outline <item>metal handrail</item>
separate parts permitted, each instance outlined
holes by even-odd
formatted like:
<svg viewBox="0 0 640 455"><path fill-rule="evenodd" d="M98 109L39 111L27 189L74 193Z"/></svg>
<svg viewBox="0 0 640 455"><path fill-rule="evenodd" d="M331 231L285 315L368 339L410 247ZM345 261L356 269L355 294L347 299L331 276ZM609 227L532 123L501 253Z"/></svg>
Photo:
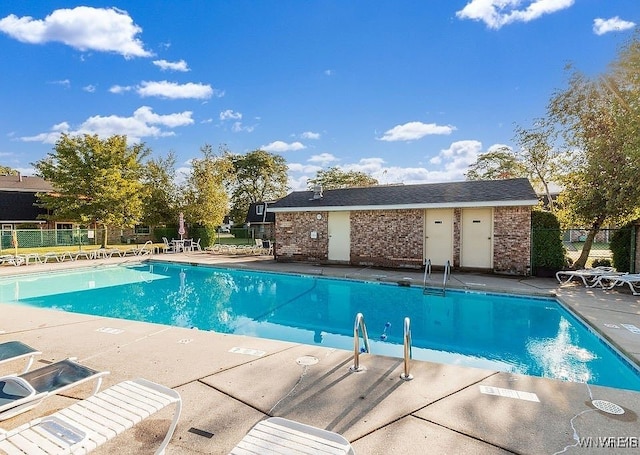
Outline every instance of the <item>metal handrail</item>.
<svg viewBox="0 0 640 455"><path fill-rule="evenodd" d="M410 325L410 318L405 316L404 323L404 372L400 375L401 379L406 380L410 380L414 378L410 373L410 361L412 357L412 345Z"/></svg>
<svg viewBox="0 0 640 455"><path fill-rule="evenodd" d="M451 273L450 271L451 265L449 260L446 261L443 280L443 286L442 290L444 295L446 289L446 285Z"/></svg>
<svg viewBox="0 0 640 455"><path fill-rule="evenodd" d="M362 313L357 313L354 324L354 364L350 368L351 371L356 372L361 371L365 368L360 367L359 360L360 350L360 346L359 342L360 338L360 333L362 333L364 344L363 352L369 353L370 351L368 334L367 333L364 317Z"/></svg>
<svg viewBox="0 0 640 455"><path fill-rule="evenodd" d="M428 259L424 261L425 269L424 277L423 282L423 289L427 288L426 287L427 281L427 277L430 281L431 277L431 261L432 260Z"/></svg>

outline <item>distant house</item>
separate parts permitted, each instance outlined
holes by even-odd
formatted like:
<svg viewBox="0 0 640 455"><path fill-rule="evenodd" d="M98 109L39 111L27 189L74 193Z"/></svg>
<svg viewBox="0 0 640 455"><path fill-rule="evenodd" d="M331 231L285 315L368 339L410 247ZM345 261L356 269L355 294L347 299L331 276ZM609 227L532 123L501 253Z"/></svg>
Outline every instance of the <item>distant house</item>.
<svg viewBox="0 0 640 455"><path fill-rule="evenodd" d="M251 203L246 217L245 222L252 235L253 238L274 239L275 219L275 213L267 211L271 202L258 202L256 203Z"/></svg>
<svg viewBox="0 0 640 455"><path fill-rule="evenodd" d="M435 265L444 265L448 260L454 268L520 275L528 275L530 266L531 208L539 203L536 194L527 179L491 180L414 185L378 186L348 189L303 191L295 192L268 206L268 211L275 213L275 253L277 261L305 261L372 266L420 268L428 258Z"/></svg>
<svg viewBox="0 0 640 455"><path fill-rule="evenodd" d="M19 226L26 225L38 225L44 228L50 227L46 221L38 218L38 216L47 214L47 210L36 206L37 201L36 193L41 192L49 192L53 189L51 184L40 177L30 176L24 176L20 175L0 175L0 224L3 232L12 230Z"/></svg>

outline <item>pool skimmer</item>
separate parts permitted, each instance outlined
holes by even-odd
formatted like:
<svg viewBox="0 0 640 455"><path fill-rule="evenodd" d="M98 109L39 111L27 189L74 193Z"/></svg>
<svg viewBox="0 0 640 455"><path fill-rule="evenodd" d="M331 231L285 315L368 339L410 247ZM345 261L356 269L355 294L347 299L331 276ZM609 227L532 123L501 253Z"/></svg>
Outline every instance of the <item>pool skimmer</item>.
<svg viewBox="0 0 640 455"><path fill-rule="evenodd" d="M592 400L592 405L596 408L606 413L616 415L621 415L625 412L623 408L616 404L603 400Z"/></svg>

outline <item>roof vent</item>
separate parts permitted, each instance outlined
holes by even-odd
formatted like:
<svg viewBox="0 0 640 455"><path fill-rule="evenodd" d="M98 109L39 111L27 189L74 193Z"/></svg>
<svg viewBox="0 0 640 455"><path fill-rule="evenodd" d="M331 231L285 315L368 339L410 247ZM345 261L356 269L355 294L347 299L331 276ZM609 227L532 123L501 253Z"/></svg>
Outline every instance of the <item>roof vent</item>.
<svg viewBox="0 0 640 455"><path fill-rule="evenodd" d="M315 200L323 198L322 185L314 185L313 190L314 194L313 195L313 199Z"/></svg>

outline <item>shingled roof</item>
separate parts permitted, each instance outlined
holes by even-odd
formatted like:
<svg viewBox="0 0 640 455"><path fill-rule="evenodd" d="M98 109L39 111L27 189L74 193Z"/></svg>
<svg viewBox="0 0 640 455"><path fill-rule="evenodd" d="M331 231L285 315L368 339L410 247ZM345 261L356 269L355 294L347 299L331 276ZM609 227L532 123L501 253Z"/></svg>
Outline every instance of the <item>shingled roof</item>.
<svg viewBox="0 0 640 455"><path fill-rule="evenodd" d="M52 191L53 187L49 182L40 177L34 176L10 175L0 175L0 191L12 191L37 192L48 192Z"/></svg>
<svg viewBox="0 0 640 455"><path fill-rule="evenodd" d="M268 205L268 211L281 212L319 210L343 210L421 208L482 207L503 206L532 206L538 203L537 196L527 178L502 180L452 182L431 184L380 186L329 190L322 191L322 197L314 198L314 191L305 191L293 192L276 202Z"/></svg>

